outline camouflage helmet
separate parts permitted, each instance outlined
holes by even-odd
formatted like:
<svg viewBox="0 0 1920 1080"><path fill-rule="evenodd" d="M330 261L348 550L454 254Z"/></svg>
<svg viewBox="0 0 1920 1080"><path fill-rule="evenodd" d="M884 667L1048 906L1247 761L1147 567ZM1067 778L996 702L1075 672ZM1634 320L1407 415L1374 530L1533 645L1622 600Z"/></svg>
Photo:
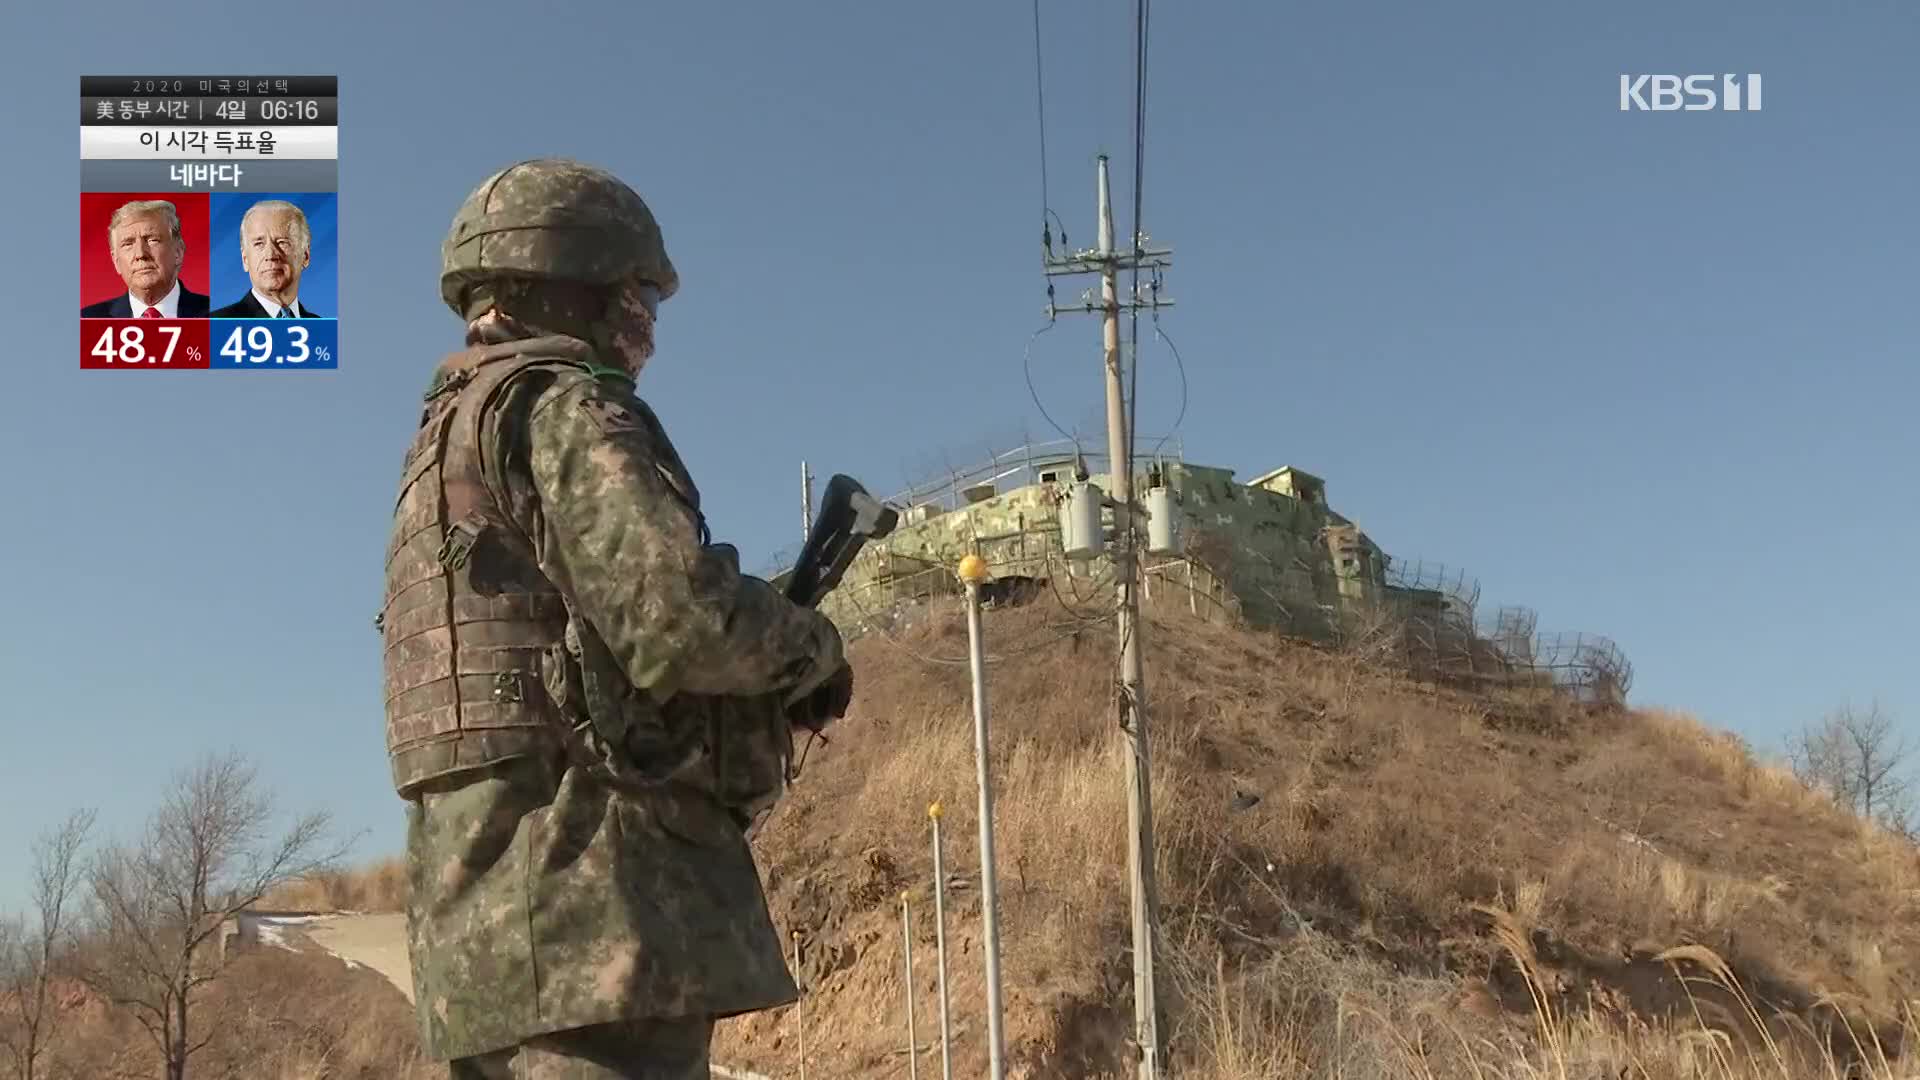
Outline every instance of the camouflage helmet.
<svg viewBox="0 0 1920 1080"><path fill-rule="evenodd" d="M470 281L500 276L542 278L595 286L610 286L633 276L657 286L661 301L676 293L679 279L665 251L661 229L646 204L632 188L605 170L565 158L544 158L515 163L488 177L461 203L442 246L441 296L456 313L464 315L463 292Z"/></svg>

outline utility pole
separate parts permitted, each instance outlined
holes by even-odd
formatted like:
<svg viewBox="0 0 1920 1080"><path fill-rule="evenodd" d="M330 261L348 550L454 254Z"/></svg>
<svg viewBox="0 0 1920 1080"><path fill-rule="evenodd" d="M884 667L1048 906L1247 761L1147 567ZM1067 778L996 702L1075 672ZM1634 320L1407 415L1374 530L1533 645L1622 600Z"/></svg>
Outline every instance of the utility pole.
<svg viewBox="0 0 1920 1080"><path fill-rule="evenodd" d="M1121 724L1129 739L1126 769L1136 1052L1138 1080L1159 1080L1167 1065L1161 1031L1155 966L1158 920L1147 708L1141 660L1139 608L1136 581L1138 570L1131 445L1119 348L1119 312L1172 306L1158 295L1157 270L1171 265L1169 250L1146 250L1144 235L1136 235L1126 252L1114 249L1108 158L1102 154L1097 165L1098 247L1057 257L1047 251L1046 272L1050 277L1098 273L1102 284L1097 305L1088 293L1077 307L1047 306L1050 318L1060 312L1100 312L1103 317L1103 349L1108 436L1109 484L1115 519ZM1155 270L1148 294L1120 300L1117 283L1120 270Z"/></svg>

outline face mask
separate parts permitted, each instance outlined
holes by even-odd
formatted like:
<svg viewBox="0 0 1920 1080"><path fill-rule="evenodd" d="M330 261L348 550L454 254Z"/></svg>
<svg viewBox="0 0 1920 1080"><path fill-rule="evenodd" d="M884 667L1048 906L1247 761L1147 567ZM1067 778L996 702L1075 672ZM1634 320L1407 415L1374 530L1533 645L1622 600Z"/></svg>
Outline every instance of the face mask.
<svg viewBox="0 0 1920 1080"><path fill-rule="evenodd" d="M612 306L610 342L615 358L634 375L638 375L654 352L654 329L658 300L658 288L647 284L631 282L623 285Z"/></svg>

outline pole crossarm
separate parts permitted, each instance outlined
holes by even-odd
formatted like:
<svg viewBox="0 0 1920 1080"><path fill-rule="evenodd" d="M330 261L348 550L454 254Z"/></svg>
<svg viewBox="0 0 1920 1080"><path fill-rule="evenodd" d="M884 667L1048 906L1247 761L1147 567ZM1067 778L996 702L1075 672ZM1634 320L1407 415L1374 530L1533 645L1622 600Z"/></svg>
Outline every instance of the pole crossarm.
<svg viewBox="0 0 1920 1080"><path fill-rule="evenodd" d="M1138 269L1169 269L1172 265L1170 249L1155 249L1138 252L1118 252L1108 255L1094 250L1045 260L1045 274L1050 277L1105 273L1110 268L1115 271Z"/></svg>
<svg viewBox="0 0 1920 1080"><path fill-rule="evenodd" d="M1148 301L1117 301L1109 305L1089 301L1075 305L1051 305L1045 309L1049 315L1091 313L1103 313L1109 310L1119 311L1140 310L1156 310L1175 306L1175 301L1168 299L1156 299Z"/></svg>

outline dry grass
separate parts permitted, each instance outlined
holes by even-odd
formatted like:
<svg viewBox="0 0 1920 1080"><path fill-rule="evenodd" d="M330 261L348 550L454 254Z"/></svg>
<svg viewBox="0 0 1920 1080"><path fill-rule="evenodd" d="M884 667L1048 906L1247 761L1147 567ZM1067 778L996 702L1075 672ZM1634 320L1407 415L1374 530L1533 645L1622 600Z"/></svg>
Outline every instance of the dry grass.
<svg viewBox="0 0 1920 1080"><path fill-rule="evenodd" d="M1161 967L1175 1066L1197 1080L1402 1077L1432 1080L1914 1078L1899 1054L1915 1033L1912 977L1920 960L1920 858L1912 845L1843 813L1734 739L1673 712L1596 712L1536 700L1477 697L1409 683L1364 662L1182 617L1153 620L1146 632L1162 928ZM914 983L925 1071L938 1066L928 804L943 804L955 1074L986 1072L971 712L958 612L946 607L895 640L871 637L854 646L861 682L854 709L755 841L779 929L801 935L804 1005L723 1023L715 1060L780 1077L796 1076L799 1019L804 1019L809 1075L871 1077L905 1075L899 892L914 892ZM1111 683L1113 630L1046 604L990 613L992 747L1008 1046L1015 1076L1125 1076L1131 1002L1121 744ZM423 1076L405 1003L369 973L299 967L332 961L274 953L229 988L209 1074L267 1078ZM308 910L398 910L406 876L397 861L299 884L262 906Z"/></svg>
<svg viewBox="0 0 1920 1080"><path fill-rule="evenodd" d="M406 866L403 858L387 857L364 866L325 872L297 879L269 892L256 907L268 911L387 913L404 910L408 889Z"/></svg>
<svg viewBox="0 0 1920 1080"><path fill-rule="evenodd" d="M1529 988L1533 1009L1518 1021L1493 1023L1475 1003L1441 985L1417 985L1330 955L1325 947L1298 947L1286 962L1316 977L1303 991L1300 970L1283 985L1252 985L1217 975L1211 996L1194 1007L1202 1051L1186 1075L1202 1080L1301 1080L1330 1077L1513 1080L1632 1077L1653 1080L1788 1080L1799 1078L1910 1080L1914 1073L1898 1064L1896 1045L1834 1013L1787 1019L1770 1013L1752 999L1722 957L1701 946L1681 946L1660 955L1685 989L1686 1015L1663 1020L1629 1020L1590 1010L1568 1015L1555 1007L1550 976L1535 957L1526 931L1508 919L1497 919L1492 932ZM1908 1013L1894 1039L1920 1030Z"/></svg>
<svg viewBox="0 0 1920 1080"><path fill-rule="evenodd" d="M197 1032L212 1035L212 1042L190 1061L189 1076L201 1078L245 1078L249 1080L426 1080L445 1076L445 1068L421 1058L412 1010L398 990L367 969L350 970L329 955L265 949L245 955L196 1002L192 1019ZM163 1070L150 1041L127 1014L109 1009L76 989L62 997L62 1018L48 1076L80 1078L153 1077Z"/></svg>
<svg viewBox="0 0 1920 1080"><path fill-rule="evenodd" d="M1776 1027L1787 1075L1828 1075L1807 1034L1772 1013L1846 1021L1896 1041L1919 948L1920 859L1911 847L1838 811L1733 739L1671 712L1592 712L1563 703L1478 697L1410 684L1376 668L1260 635L1178 617L1154 620L1146 636L1165 961L1180 1059L1212 1076L1585 1076L1604 1065L1608 1075L1747 1076L1737 1057L1696 1029L1728 1000L1702 1006L1661 955L1674 945L1710 948ZM945 661L965 656L964 628L951 607L891 640L871 636L855 646L862 679L855 710L756 842L781 928L803 934L809 1064L838 1075L876 1075L901 1066L903 1034L872 1019L901 1015L897 891L929 881L927 803L942 801L949 871L975 876L973 753L966 668ZM1009 1045L1032 1075L1118 1075L1129 1013L1122 753L1111 687L1112 630L1044 603L988 614L998 861ZM955 1015L975 1020L955 1069L979 1069L978 901L969 887L948 897ZM723 1058L765 1071L793 1071L791 1011L723 1025ZM923 1021L933 1010L931 905L922 903L915 975ZM1521 934L1537 991L1487 910Z"/></svg>

